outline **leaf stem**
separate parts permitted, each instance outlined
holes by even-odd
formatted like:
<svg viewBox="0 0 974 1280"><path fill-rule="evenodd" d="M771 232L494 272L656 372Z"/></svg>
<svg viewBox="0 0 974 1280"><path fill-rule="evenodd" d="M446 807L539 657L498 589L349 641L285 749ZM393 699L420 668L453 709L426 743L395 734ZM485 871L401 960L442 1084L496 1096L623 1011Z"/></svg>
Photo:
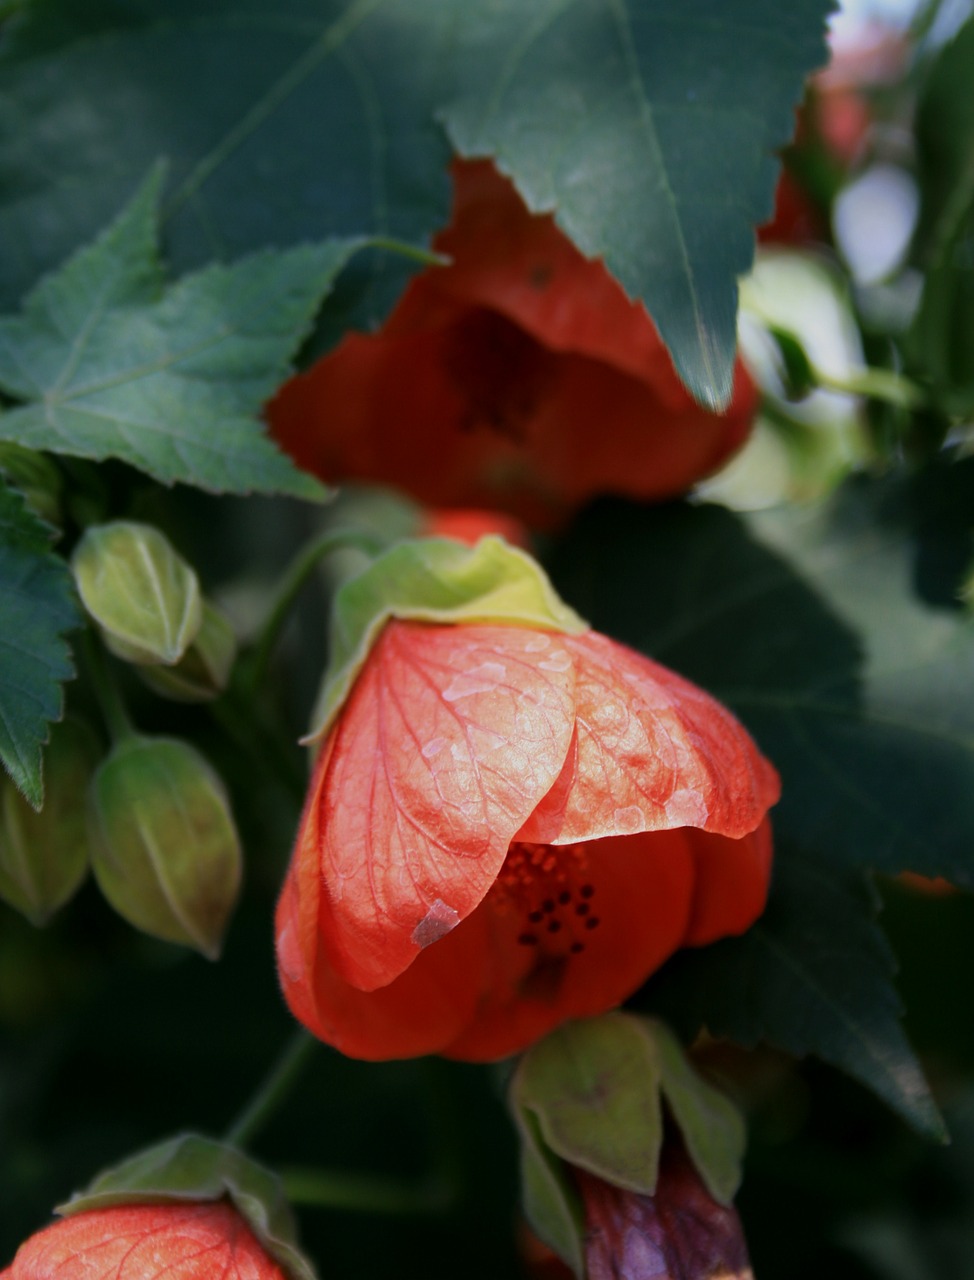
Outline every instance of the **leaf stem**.
<svg viewBox="0 0 974 1280"><path fill-rule="evenodd" d="M92 688L111 739L114 745L134 736L136 732L124 703L116 678L107 661L104 651L94 638L90 628L85 631L82 640L82 652Z"/></svg>
<svg viewBox="0 0 974 1280"><path fill-rule="evenodd" d="M919 409L926 403L927 397L923 390L916 382L893 370L874 368L867 368L843 377L835 377L816 367L812 367L812 374L817 385L824 389L862 396L894 405L909 410Z"/></svg>
<svg viewBox="0 0 974 1280"><path fill-rule="evenodd" d="M446 1182L439 1178L407 1182L386 1177L292 1166L280 1171L285 1193L290 1203L339 1210L394 1215L443 1214L450 1209L455 1197Z"/></svg>
<svg viewBox="0 0 974 1280"><path fill-rule="evenodd" d="M224 1134L224 1141L240 1148L246 1146L285 1099L316 1046L317 1042L304 1028L300 1028L294 1035L254 1095Z"/></svg>
<svg viewBox="0 0 974 1280"><path fill-rule="evenodd" d="M247 690L252 693L258 688L264 677L273 650L288 614L307 579L323 557L337 550L355 548L374 556L385 544L382 540L362 530L329 530L313 539L299 551L286 572L280 589L263 626L250 662L250 667L245 683Z"/></svg>
<svg viewBox="0 0 974 1280"><path fill-rule="evenodd" d="M451 259L447 256L419 246L387 237L371 237L363 243L368 247L393 253L427 266L444 266L449 264Z"/></svg>

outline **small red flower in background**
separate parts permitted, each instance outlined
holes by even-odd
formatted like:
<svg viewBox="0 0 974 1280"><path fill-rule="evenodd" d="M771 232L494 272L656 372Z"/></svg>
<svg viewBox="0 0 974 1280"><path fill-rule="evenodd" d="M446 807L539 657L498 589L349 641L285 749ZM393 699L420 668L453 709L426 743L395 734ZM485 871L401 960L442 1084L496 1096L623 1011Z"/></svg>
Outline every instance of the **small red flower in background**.
<svg viewBox="0 0 974 1280"><path fill-rule="evenodd" d="M0 1274L3 1280L215 1280L287 1280L282 1269L264 1250L241 1215L228 1202L211 1202L139 1204L89 1210L61 1219L29 1238L20 1248L9 1268Z"/></svg>
<svg viewBox="0 0 974 1280"><path fill-rule="evenodd" d="M572 1170L583 1199L586 1225L585 1251L587 1280L712 1280L753 1280L740 1219L733 1207L719 1204L708 1192L694 1166L678 1144L670 1143L664 1148L656 1191L651 1197L616 1187L582 1170Z"/></svg>
<svg viewBox="0 0 974 1280"><path fill-rule="evenodd" d="M548 525L597 493L613 493L654 500L679 494L719 467L747 436L756 397L747 374L738 363L733 401L727 414L714 416L695 404L678 379L656 329L642 306L631 302L601 262L586 259L547 216L531 215L513 186L489 161L455 160L453 221L433 241L452 265L427 269L411 282L379 334L351 334L308 372L289 381L268 409L272 434L301 466L332 482L356 479L395 485L431 506L495 506Z"/></svg>
<svg viewBox="0 0 974 1280"><path fill-rule="evenodd" d="M706 693L652 661L592 631L571 635L504 624L434 625L396 620L385 625L320 751L277 915L278 970L290 1009L318 1037L353 1056L379 1060L437 1052L468 1060L491 1060L518 1051L564 1020L607 1011L631 994L674 950L745 930L764 908L772 859L768 808L778 799L778 776L731 714Z"/></svg>
<svg viewBox="0 0 974 1280"><path fill-rule="evenodd" d="M516 518L500 512L473 508L434 508L427 511L416 537L444 537L472 546L483 536L494 534L503 538L512 546L527 550L530 546L530 535L526 526Z"/></svg>

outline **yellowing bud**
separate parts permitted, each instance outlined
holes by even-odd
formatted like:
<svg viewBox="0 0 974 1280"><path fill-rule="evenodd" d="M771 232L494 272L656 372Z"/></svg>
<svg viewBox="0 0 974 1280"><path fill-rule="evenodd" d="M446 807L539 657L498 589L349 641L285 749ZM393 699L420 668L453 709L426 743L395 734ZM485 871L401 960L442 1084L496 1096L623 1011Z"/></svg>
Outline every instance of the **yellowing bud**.
<svg viewBox="0 0 974 1280"><path fill-rule="evenodd" d="M241 873L240 846L222 783L203 757L188 744L174 739L134 737L123 740L98 770L91 787L92 861L98 884L113 907L134 926L151 935L196 949L209 958L216 959L239 888Z"/></svg>
<svg viewBox="0 0 974 1280"><path fill-rule="evenodd" d="M9 780L0 788L0 897L39 926L74 895L87 873L89 858L85 792L99 756L94 736L84 723L68 720L57 726L45 754L45 804L40 813L35 812Z"/></svg>
<svg viewBox="0 0 974 1280"><path fill-rule="evenodd" d="M137 670L144 683L161 695L175 701L194 703L208 701L216 697L226 688L236 653L236 638L228 619L208 602L204 600L202 625L191 645L175 666L139 666Z"/></svg>
<svg viewBox="0 0 974 1280"><path fill-rule="evenodd" d="M90 527L79 542L72 558L72 569L84 605L98 625L108 648L125 661L141 664L177 664L199 632L203 618L203 604L196 574L157 528L133 522L119 521Z"/></svg>

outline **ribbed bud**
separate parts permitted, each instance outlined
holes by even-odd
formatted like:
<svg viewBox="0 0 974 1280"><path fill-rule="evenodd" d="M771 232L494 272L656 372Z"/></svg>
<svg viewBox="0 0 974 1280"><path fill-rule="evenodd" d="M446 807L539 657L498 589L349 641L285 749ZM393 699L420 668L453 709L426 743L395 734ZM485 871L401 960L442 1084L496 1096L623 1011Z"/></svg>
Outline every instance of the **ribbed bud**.
<svg viewBox="0 0 974 1280"><path fill-rule="evenodd" d="M100 887L112 906L134 926L156 937L195 948L209 958L217 958L226 925L237 896L241 874L241 852L224 787L203 757L188 744L174 739L135 737L120 742L92 780L90 808L93 868Z"/></svg>
<svg viewBox="0 0 974 1280"><path fill-rule="evenodd" d="M94 736L84 723L70 719L57 726L45 754L45 800L42 812L35 812L9 779L0 787L0 897L39 926L74 895L87 874L89 855L85 793L99 756Z"/></svg>
<svg viewBox="0 0 974 1280"><path fill-rule="evenodd" d="M132 663L173 665L179 661L199 632L203 618L203 604L196 574L158 529L134 522L119 521L88 528L71 557L73 572L84 605L98 625L108 649L124 660Z"/></svg>

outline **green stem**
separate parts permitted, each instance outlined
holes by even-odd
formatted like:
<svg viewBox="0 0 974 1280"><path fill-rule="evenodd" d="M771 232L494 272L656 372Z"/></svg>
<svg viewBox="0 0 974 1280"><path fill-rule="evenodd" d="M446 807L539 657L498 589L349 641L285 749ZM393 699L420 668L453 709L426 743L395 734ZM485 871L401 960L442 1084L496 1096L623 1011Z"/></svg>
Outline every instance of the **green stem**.
<svg viewBox="0 0 974 1280"><path fill-rule="evenodd" d="M225 1133L224 1140L228 1143L240 1147L246 1146L284 1100L304 1067L317 1043L310 1033L301 1028L295 1034L257 1091L237 1118Z"/></svg>
<svg viewBox="0 0 974 1280"><path fill-rule="evenodd" d="M426 266L441 266L448 265L450 261L448 257L431 250L387 237L371 237L365 242L367 246L376 249L391 252Z"/></svg>
<svg viewBox="0 0 974 1280"><path fill-rule="evenodd" d="M926 395L919 385L905 376L892 370L868 368L843 378L832 376L814 367L812 373L817 385L822 388L879 400L909 410L921 408L926 402Z"/></svg>
<svg viewBox="0 0 974 1280"><path fill-rule="evenodd" d="M335 551L348 548L359 549L373 556L384 547L385 542L361 530L336 530L323 533L302 548L287 569L280 590L261 631L251 662L246 684L250 692L256 691L263 679L272 653L288 614L306 581L323 557Z"/></svg>
<svg viewBox="0 0 974 1280"><path fill-rule="evenodd" d="M90 628L83 635L82 646L85 664L101 713L114 745L134 736L136 732L126 708L113 672L108 664L104 651L95 640Z"/></svg>
<svg viewBox="0 0 974 1280"><path fill-rule="evenodd" d="M395 1179L372 1175L356 1175L345 1172L293 1167L280 1172L287 1199L293 1204L360 1212L395 1215L443 1214L450 1209L454 1198L448 1186L441 1180L401 1182Z"/></svg>

